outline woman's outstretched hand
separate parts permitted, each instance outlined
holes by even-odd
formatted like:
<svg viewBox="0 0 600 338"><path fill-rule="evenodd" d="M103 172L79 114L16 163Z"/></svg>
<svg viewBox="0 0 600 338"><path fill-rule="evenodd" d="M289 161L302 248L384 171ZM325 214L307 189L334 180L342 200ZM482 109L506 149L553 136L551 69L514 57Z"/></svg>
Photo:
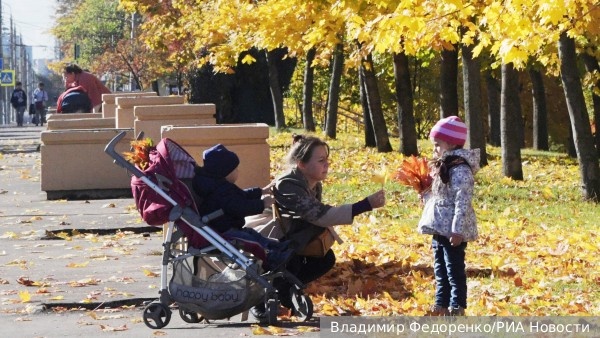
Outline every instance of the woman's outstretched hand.
<svg viewBox="0 0 600 338"><path fill-rule="evenodd" d="M383 207L385 204L385 191L382 189L367 197L368 200L370 204L373 209Z"/></svg>
<svg viewBox="0 0 600 338"><path fill-rule="evenodd" d="M264 195L268 195L272 194L272 189L276 183L275 180L274 180L269 183L269 184L262 188L262 194Z"/></svg>

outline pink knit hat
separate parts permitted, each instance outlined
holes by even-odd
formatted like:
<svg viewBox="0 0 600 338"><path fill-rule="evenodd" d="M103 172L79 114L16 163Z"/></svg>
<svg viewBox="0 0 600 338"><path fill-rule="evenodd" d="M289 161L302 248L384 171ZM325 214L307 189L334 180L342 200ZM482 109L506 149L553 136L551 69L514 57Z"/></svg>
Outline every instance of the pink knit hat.
<svg viewBox="0 0 600 338"><path fill-rule="evenodd" d="M435 124L430 133L429 137L432 138L441 140L446 142L450 144L462 146L465 144L467 136L467 126L459 117L455 116L449 116L449 117L441 119Z"/></svg>

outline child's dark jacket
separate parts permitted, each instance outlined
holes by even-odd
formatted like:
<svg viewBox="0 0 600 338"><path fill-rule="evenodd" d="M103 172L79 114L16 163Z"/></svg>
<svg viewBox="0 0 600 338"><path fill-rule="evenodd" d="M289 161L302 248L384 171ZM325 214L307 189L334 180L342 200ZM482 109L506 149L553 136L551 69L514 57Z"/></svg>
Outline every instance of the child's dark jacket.
<svg viewBox="0 0 600 338"><path fill-rule="evenodd" d="M201 197L202 202L198 207L199 215L206 215L222 208L224 215L213 220L209 224L211 228L218 232L224 232L232 228L237 229L241 229L245 223L244 217L259 214L264 211L264 203L261 199L262 193L262 189L258 187L243 189L234 184L229 182L224 178L211 176L203 172L201 168L197 168L195 177L193 179L193 190Z"/></svg>

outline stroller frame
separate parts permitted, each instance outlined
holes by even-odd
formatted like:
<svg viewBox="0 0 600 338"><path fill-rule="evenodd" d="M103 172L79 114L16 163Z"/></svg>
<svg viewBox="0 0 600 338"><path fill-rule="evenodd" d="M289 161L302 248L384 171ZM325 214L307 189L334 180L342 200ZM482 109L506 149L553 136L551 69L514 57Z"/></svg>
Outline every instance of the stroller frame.
<svg viewBox="0 0 600 338"><path fill-rule="evenodd" d="M258 262L235 247L207 225L212 220L222 215L223 211L219 210L208 215L198 215L196 211L189 206L182 206L155 183L138 168L115 151L115 147L127 133L123 131L116 135L106 146L104 151L113 158L115 164L119 165L138 178L167 201L173 206L169 214L169 224L164 238L161 268L161 286L159 292L159 299L152 302L145 307L143 317L145 324L152 329L159 329L168 325L171 317L171 310L169 305L175 302L179 305L179 314L184 321L190 323L198 323L206 319L195 312L185 308L184 304L177 303L170 293L168 279L168 266L174 258L184 258L217 251L225 256L246 273L245 277L259 284L263 289L268 321L269 325L276 325L279 303L276 288L270 283L276 278L285 278L294 285L291 289L293 308L293 314L306 321L312 317L313 307L311 299L302 292L305 286L298 278L284 269L268 272L261 275L259 271ZM182 221L209 242L210 246L200 249L188 248L186 252L182 250L174 250L173 247L184 235L174 234L174 230L176 221ZM141 138L142 132L137 138Z"/></svg>

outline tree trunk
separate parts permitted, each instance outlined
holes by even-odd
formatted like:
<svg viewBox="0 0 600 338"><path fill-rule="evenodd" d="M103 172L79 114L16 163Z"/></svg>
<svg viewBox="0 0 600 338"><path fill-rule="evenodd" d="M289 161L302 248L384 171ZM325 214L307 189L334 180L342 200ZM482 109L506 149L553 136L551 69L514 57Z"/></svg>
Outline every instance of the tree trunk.
<svg viewBox="0 0 600 338"><path fill-rule="evenodd" d="M503 175L516 180L523 180L523 176L521 160L521 142L519 137L515 137L514 131L518 130L518 126L521 122L521 110L518 98L518 82L517 73L512 64L502 64L502 71L501 108L501 137L502 155Z"/></svg>
<svg viewBox="0 0 600 338"><path fill-rule="evenodd" d="M366 85L363 73L359 71L359 75L360 95L361 104L363 112L364 127L365 147L376 147L375 136L368 103Z"/></svg>
<svg viewBox="0 0 600 338"><path fill-rule="evenodd" d="M314 68L312 65L316 52L316 48L312 48L307 52L306 61L306 66L304 75L303 94L302 116L304 128L306 131L313 132L315 131L315 127L313 111L313 104L314 82Z"/></svg>
<svg viewBox="0 0 600 338"><path fill-rule="evenodd" d="M501 129L500 125L501 107L501 83L491 72L486 72L487 95L488 103L488 113L489 135L489 143L494 146L501 146Z"/></svg>
<svg viewBox="0 0 600 338"><path fill-rule="evenodd" d="M547 114L545 91L542 74L536 69L530 67L529 72L532 85L533 107L533 148L537 150L549 150L548 137Z"/></svg>
<svg viewBox="0 0 600 338"><path fill-rule="evenodd" d="M468 127L468 132L466 146L472 149L480 148L480 165L483 166L487 165L487 160L486 143L484 133L484 125L482 109L481 94L481 86L480 65L479 60L473 57L472 52L473 46L462 46L463 78L464 104L465 110L465 121Z"/></svg>
<svg viewBox="0 0 600 338"><path fill-rule="evenodd" d="M327 116L326 123L326 135L332 139L336 139L336 134L338 113L338 109L340 89L340 85L344 62L343 44L337 44L334 54L329 91L326 115Z"/></svg>
<svg viewBox="0 0 600 338"><path fill-rule="evenodd" d="M440 113L442 118L450 116L458 116L458 92L457 88L458 74L458 51L455 45L454 50L442 50L441 55L440 82Z"/></svg>
<svg viewBox="0 0 600 338"><path fill-rule="evenodd" d="M592 98L593 106L595 131L594 140L597 152L600 155L600 97L599 93L600 89L600 80L597 80L594 86L594 90L592 93ZM582 56L587 72L591 73L595 72L600 74L600 66L596 58L586 53L583 53Z"/></svg>
<svg viewBox="0 0 600 338"><path fill-rule="evenodd" d="M374 69L374 65L372 61L372 56L370 53L366 59L362 60L360 68L365 81L366 94L372 123L378 152L390 152L392 149L389 139L387 128L382 109L381 101Z"/></svg>
<svg viewBox="0 0 600 338"><path fill-rule="evenodd" d="M393 59L395 81L397 102L397 109L400 138L399 152L406 156L415 155L419 155L413 107L413 100L412 87L408 59L405 53L395 53Z"/></svg>
<svg viewBox="0 0 600 338"><path fill-rule="evenodd" d="M269 84L274 111L275 125L276 129L280 130L286 128L285 119L283 109L283 97L280 86L276 60L275 61L277 54L275 49L266 53L268 68Z"/></svg>
<svg viewBox="0 0 600 338"><path fill-rule="evenodd" d="M153 92L156 92L157 95L160 95L159 88L159 84L157 80L153 80L151 83L151 87Z"/></svg>
<svg viewBox="0 0 600 338"><path fill-rule="evenodd" d="M581 83L577 69L577 64L575 48L575 41L564 32L560 36L558 48L560 63L561 78L562 82L572 127L573 137L577 154L583 189L584 199L599 202L600 192L600 168L589 121L589 117L586 106Z"/></svg>

